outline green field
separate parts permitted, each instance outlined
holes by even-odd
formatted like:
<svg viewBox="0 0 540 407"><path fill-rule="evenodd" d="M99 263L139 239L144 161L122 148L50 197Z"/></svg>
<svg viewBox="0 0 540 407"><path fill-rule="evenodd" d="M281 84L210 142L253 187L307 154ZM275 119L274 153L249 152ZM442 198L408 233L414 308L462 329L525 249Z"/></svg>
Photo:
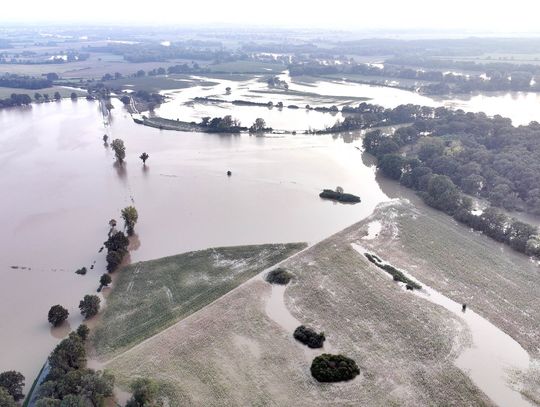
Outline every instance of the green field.
<svg viewBox="0 0 540 407"><path fill-rule="evenodd" d="M226 73L247 73L270 74L277 74L281 72L287 68L283 64L277 63L272 63L253 61L235 61L233 62L226 62L218 64L214 64L208 65L208 69L213 72Z"/></svg>
<svg viewBox="0 0 540 407"><path fill-rule="evenodd" d="M306 246L302 242L292 244L274 244L218 248L186 253L161 259L137 263L122 269L107 303L101 322L95 330L93 341L97 352L100 357L111 354L130 347L151 336L207 305L255 275L290 256Z"/></svg>
<svg viewBox="0 0 540 407"><path fill-rule="evenodd" d="M71 93L74 92L79 96L86 96L88 92L78 90L68 89L58 86L53 86L53 87L35 90L30 89L12 88L4 87L0 87L0 98L9 98L11 94L15 93L18 94L28 94L34 100L34 93L40 93L41 95L48 94L51 101L55 92L59 92L63 98L70 97Z"/></svg>

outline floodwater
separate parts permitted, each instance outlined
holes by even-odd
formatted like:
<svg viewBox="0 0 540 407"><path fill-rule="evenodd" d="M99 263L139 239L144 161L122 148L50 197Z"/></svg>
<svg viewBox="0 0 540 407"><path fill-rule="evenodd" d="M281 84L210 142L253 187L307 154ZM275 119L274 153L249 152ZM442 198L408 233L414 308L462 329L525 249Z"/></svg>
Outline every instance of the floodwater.
<svg viewBox="0 0 540 407"><path fill-rule="evenodd" d="M199 86L184 89L163 91L170 101L156 109L156 114L166 118L199 122L204 116L219 117L229 114L240 120L243 125L248 127L259 117L264 118L267 124L275 129L300 132L311 129L322 129L332 126L344 116L340 113L309 111L304 108L307 103L313 107L322 106L330 106L357 105L364 97L368 102L389 108L393 108L401 104L414 104L435 107L442 106L474 112L485 112L489 117L497 114L511 118L515 125L527 124L531 121L540 120L540 94L529 92L490 92L450 97L430 97L411 91L396 88L355 83L342 80L319 80L308 82L289 77L287 71L278 76L289 84L289 92L269 89L262 76L247 80L237 81L200 77L193 77L194 83L213 81L215 85ZM275 104L281 101L286 106L282 109L257 106L236 106L229 103L234 100L246 100L265 103L271 101ZM221 99L224 103L191 103L192 99L197 96ZM299 110L286 108L291 104L299 106ZM226 87L232 89L228 93Z"/></svg>
<svg viewBox="0 0 540 407"><path fill-rule="evenodd" d="M112 112L110 126L105 126L98 102L64 100L60 102L34 105L28 108L0 110L0 187L4 192L0 205L1 240L0 251L0 344L5 351L0 358L0 371L15 369L25 374L27 390L55 344L81 321L77 306L83 295L96 292L99 277L105 270L105 253L97 253L107 235L109 218L120 219L120 210L127 205L135 205L140 215L130 260L139 261L215 246L302 241L314 243L369 215L378 203L387 199L375 179L375 167L362 164L359 139L347 144L339 137L295 135L263 137L244 135L224 135L163 131L135 124L117 100ZM362 203L346 205L320 199L317 194L324 188L338 187L362 197ZM67 325L52 331L47 322L47 312L53 304L62 304L71 312ZM106 132L111 139L123 138L127 150L126 163L121 167L114 165L113 153L101 140ZM150 156L145 168L138 157L146 151ZM73 272L85 265L89 274L80 277ZM227 169L232 171L232 177L225 176Z"/></svg>
<svg viewBox="0 0 540 407"><path fill-rule="evenodd" d="M530 359L528 353L512 338L469 308L463 313L461 305L450 299L416 279L404 270L399 269L410 279L422 285L422 289L413 291L413 293L435 304L442 306L466 323L472 337L472 346L464 349L455 362L456 366L466 373L479 388L498 405L502 406L525 407L530 407L534 405L526 400L511 384L511 375L516 372L525 372L529 367ZM353 243L352 247L362 256L368 251L361 246Z"/></svg>

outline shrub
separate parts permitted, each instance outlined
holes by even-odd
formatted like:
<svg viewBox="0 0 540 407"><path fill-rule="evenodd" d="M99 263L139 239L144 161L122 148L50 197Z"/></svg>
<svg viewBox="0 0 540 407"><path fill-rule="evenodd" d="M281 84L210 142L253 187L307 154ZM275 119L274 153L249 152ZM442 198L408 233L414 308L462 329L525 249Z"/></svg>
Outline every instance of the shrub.
<svg viewBox="0 0 540 407"><path fill-rule="evenodd" d="M266 281L272 284L276 284L285 285L289 283L293 276L293 275L284 269L282 268L276 268L268 273L266 277Z"/></svg>
<svg viewBox="0 0 540 407"><path fill-rule="evenodd" d="M322 354L314 359L311 366L311 374L318 382L335 382L351 380L357 376L360 372L360 371L355 361L347 357L342 355Z"/></svg>
<svg viewBox="0 0 540 407"><path fill-rule="evenodd" d="M60 325L61 324L68 318L69 314L68 310L63 307L60 305L55 305L50 308L50 309L48 313L48 321L55 327Z"/></svg>
<svg viewBox="0 0 540 407"><path fill-rule="evenodd" d="M75 273L80 275L84 275L88 272L87 271L86 267L83 267L75 271Z"/></svg>
<svg viewBox="0 0 540 407"><path fill-rule="evenodd" d="M421 285L410 279L392 265L383 263L381 259L377 256L369 253L363 253L369 261L375 265L388 273L392 276L394 281L398 281L406 284L406 288L410 290L415 289L421 289L422 287Z"/></svg>
<svg viewBox="0 0 540 407"><path fill-rule="evenodd" d="M319 334L310 328L301 325L295 330L293 335L295 339L301 342L311 348L321 348L325 340L325 336L323 332Z"/></svg>

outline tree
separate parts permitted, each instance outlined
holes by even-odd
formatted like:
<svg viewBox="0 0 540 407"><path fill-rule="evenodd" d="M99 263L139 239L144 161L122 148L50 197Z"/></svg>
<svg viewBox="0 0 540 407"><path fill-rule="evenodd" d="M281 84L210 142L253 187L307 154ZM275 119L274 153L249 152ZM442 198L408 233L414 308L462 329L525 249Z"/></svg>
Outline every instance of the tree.
<svg viewBox="0 0 540 407"><path fill-rule="evenodd" d="M460 194L457 188L450 178L444 175L435 175L430 178L427 190L426 203L451 215L459 206L460 202Z"/></svg>
<svg viewBox="0 0 540 407"><path fill-rule="evenodd" d="M99 312L100 304L100 298L95 295L85 295L85 297L80 301L79 308L81 310L81 314L84 316L85 320L94 316Z"/></svg>
<svg viewBox="0 0 540 407"><path fill-rule="evenodd" d="M101 276L100 280L100 284L105 287L109 285L112 281L110 274L106 273L105 273Z"/></svg>
<svg viewBox="0 0 540 407"><path fill-rule="evenodd" d="M76 332L79 337L85 342L88 337L90 330L85 324L80 324L76 331Z"/></svg>
<svg viewBox="0 0 540 407"><path fill-rule="evenodd" d="M123 140L119 139L114 139L111 145L111 146L115 154L117 161L121 163L125 158L125 148Z"/></svg>
<svg viewBox="0 0 540 407"><path fill-rule="evenodd" d="M104 134L102 140L103 138L104 143L107 143L108 139L108 135Z"/></svg>
<svg viewBox="0 0 540 407"><path fill-rule="evenodd" d="M139 158L143 161L143 165L145 165L146 160L150 157L149 156L146 152L143 152L140 156Z"/></svg>
<svg viewBox="0 0 540 407"><path fill-rule="evenodd" d="M68 310L63 307L64 306L59 305L55 305L50 308L50 309L48 313L48 321L55 327L60 325L61 324L68 318L69 314Z"/></svg>
<svg viewBox="0 0 540 407"><path fill-rule="evenodd" d="M76 101L78 98L77 94L74 92L72 92L70 96L71 100L72 100Z"/></svg>
<svg viewBox="0 0 540 407"><path fill-rule="evenodd" d="M60 93L57 90L54 94L54 99L57 101L61 100L61 98L62 98Z"/></svg>
<svg viewBox="0 0 540 407"><path fill-rule="evenodd" d="M91 402L93 406L99 406L103 405L104 399L113 395L114 381L114 376L106 372L97 372L91 371L82 377L81 384L81 393L87 397Z"/></svg>
<svg viewBox="0 0 540 407"><path fill-rule="evenodd" d="M261 132L265 131L266 127L266 123L264 119L262 118L257 118L254 123L250 128L249 131L253 133Z"/></svg>
<svg viewBox="0 0 540 407"><path fill-rule="evenodd" d="M61 401L57 399L53 398L46 397L38 400L35 405L37 407L60 407L61 405Z"/></svg>
<svg viewBox="0 0 540 407"><path fill-rule="evenodd" d="M133 235L134 231L134 227L138 219L138 214L136 208L132 206L131 206L124 208L121 213L124 220L126 229L129 236Z"/></svg>
<svg viewBox="0 0 540 407"><path fill-rule="evenodd" d="M15 401L13 398L5 388L1 387L0 388L0 406L5 407L19 407L19 406Z"/></svg>
<svg viewBox="0 0 540 407"><path fill-rule="evenodd" d="M51 81L57 80L59 79L59 75L56 73L47 73L46 76L47 79Z"/></svg>
<svg viewBox="0 0 540 407"><path fill-rule="evenodd" d="M384 154L377 165L383 172L387 176L395 180L399 180L402 174L403 167L404 163L404 159L400 155L394 154Z"/></svg>
<svg viewBox="0 0 540 407"><path fill-rule="evenodd" d="M131 101L131 98L129 96L125 95L120 98L121 102L125 105L129 105Z"/></svg>
<svg viewBox="0 0 540 407"><path fill-rule="evenodd" d="M107 270L108 272L112 272L116 270L120 265L122 263L123 257L124 256L122 253L112 250L114 251L109 251L106 257L107 265Z"/></svg>
<svg viewBox="0 0 540 407"><path fill-rule="evenodd" d="M88 400L85 396L70 394L66 395L61 401L59 405L61 407L89 407Z"/></svg>
<svg viewBox="0 0 540 407"><path fill-rule="evenodd" d="M157 406L157 396L159 388L157 384L153 381L147 378L137 378L130 386L133 394L131 398L126 405L126 407L145 406Z"/></svg>
<svg viewBox="0 0 540 407"><path fill-rule="evenodd" d="M350 380L357 376L360 372L360 371L355 361L342 355L323 354L316 357L313 361L310 369L313 377L320 382L336 382Z"/></svg>
<svg viewBox="0 0 540 407"><path fill-rule="evenodd" d="M18 401L24 398L23 392L25 379L23 375L16 371L6 371L0 374L0 388L4 388L8 394L12 396L15 401Z"/></svg>
<svg viewBox="0 0 540 407"><path fill-rule="evenodd" d="M42 95L40 93L36 92L34 95L34 99L38 102L42 99Z"/></svg>

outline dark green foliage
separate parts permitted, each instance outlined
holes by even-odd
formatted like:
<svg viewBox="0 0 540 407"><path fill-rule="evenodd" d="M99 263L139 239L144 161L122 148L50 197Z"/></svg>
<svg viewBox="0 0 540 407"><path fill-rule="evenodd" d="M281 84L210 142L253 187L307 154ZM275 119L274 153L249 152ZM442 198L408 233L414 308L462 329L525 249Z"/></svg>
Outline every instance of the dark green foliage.
<svg viewBox="0 0 540 407"><path fill-rule="evenodd" d="M379 161L378 166L383 172L387 176L398 181L401 177L403 168L405 161L403 157L399 155L395 154L384 154Z"/></svg>
<svg viewBox="0 0 540 407"><path fill-rule="evenodd" d="M119 231L111 235L107 241L104 244L108 251L127 252L127 248L129 244L129 240L123 232Z"/></svg>
<svg viewBox="0 0 540 407"><path fill-rule="evenodd" d="M126 407L156 407L160 405L160 404L157 398L159 388L157 384L153 381L147 378L138 378L130 385L133 395L126 405Z"/></svg>
<svg viewBox="0 0 540 407"><path fill-rule="evenodd" d="M324 331L319 334L312 329L301 325L295 330L293 335L295 339L301 342L311 348L319 348L323 347L325 339Z"/></svg>
<svg viewBox="0 0 540 407"><path fill-rule="evenodd" d="M68 337L60 342L49 356L49 363L51 370L46 380L53 380L73 370L81 369L86 366L86 353L83 341L77 334L71 333Z"/></svg>
<svg viewBox="0 0 540 407"><path fill-rule="evenodd" d="M345 193L337 191L326 189L324 189L319 195L321 198L335 200L346 203L356 203L360 202L360 198L359 197L352 194Z"/></svg>
<svg viewBox="0 0 540 407"><path fill-rule="evenodd" d="M90 330L85 324L80 324L76 331L76 332L79 337L85 342L88 337Z"/></svg>
<svg viewBox="0 0 540 407"><path fill-rule="evenodd" d="M4 388L11 397L16 401L18 401L24 398L23 390L24 388L24 382L25 378L21 373L14 371L7 371L0 373L0 388Z"/></svg>
<svg viewBox="0 0 540 407"><path fill-rule="evenodd" d="M4 387L0 387L0 406L5 407L17 407L19 406L15 401L11 395L9 393Z"/></svg>
<svg viewBox="0 0 540 407"><path fill-rule="evenodd" d="M347 357L342 355L322 354L314 359L311 366L311 373L314 378L320 382L337 382L350 380L355 378L360 372L360 371L355 361Z"/></svg>
<svg viewBox="0 0 540 407"><path fill-rule="evenodd" d="M100 284L103 286L108 286L112 281L110 274L106 273L104 273L100 278Z"/></svg>
<svg viewBox="0 0 540 407"><path fill-rule="evenodd" d="M125 255L121 252L117 251L109 251L106 257L107 265L107 270L108 272L112 272L116 270L121 263L124 256Z"/></svg>
<svg viewBox="0 0 540 407"><path fill-rule="evenodd" d="M227 115L222 118L218 117L211 118L205 118L201 121L200 125L205 128L209 132L216 132L233 133L237 133L243 130L247 130L247 128L241 126L241 123L237 119L233 119L231 115Z"/></svg>
<svg viewBox="0 0 540 407"><path fill-rule="evenodd" d="M55 305L50 308L50 309L48 313L48 322L55 326L55 327L60 325L61 324L68 318L69 314L68 310L63 307L60 305Z"/></svg>
<svg viewBox="0 0 540 407"><path fill-rule="evenodd" d="M85 295L85 297L80 301L79 308L81 310L81 314L84 316L85 320L94 316L99 312L100 302L100 298L95 295Z"/></svg>
<svg viewBox="0 0 540 407"><path fill-rule="evenodd" d="M75 271L75 273L80 275L84 275L88 272L87 271L86 267L83 267Z"/></svg>
<svg viewBox="0 0 540 407"><path fill-rule="evenodd" d="M400 271L393 266L389 264L383 263L381 259L378 257L369 253L363 253L369 261L374 264L378 267L392 275L394 281L398 281L406 284L408 289L420 289L423 287L407 277Z"/></svg>
<svg viewBox="0 0 540 407"><path fill-rule="evenodd" d="M31 97L29 95L25 94L11 94L10 98L0 99L0 108L9 107L22 106L29 105L32 101Z"/></svg>
<svg viewBox="0 0 540 407"><path fill-rule="evenodd" d="M266 277L266 281L272 284L276 284L285 285L289 283L293 276L293 275L286 270L282 268L277 268L273 270L272 270L268 273Z"/></svg>

